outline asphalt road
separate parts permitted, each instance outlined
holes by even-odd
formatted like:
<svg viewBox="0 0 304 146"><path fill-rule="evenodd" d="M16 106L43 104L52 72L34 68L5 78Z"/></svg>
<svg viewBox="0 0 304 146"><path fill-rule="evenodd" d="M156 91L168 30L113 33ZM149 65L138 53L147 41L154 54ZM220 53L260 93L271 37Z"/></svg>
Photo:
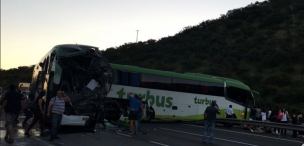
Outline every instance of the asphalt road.
<svg viewBox="0 0 304 146"><path fill-rule="evenodd" d="M24 146L32 145L39 146L102 146L172 146L191 146L212 145L210 144L202 144L203 129L203 125L199 125L171 122L164 122L142 123L142 129L147 132L147 134L131 135L128 134L128 130L122 131L116 128L109 128L108 130L98 131L95 133L91 133L84 131L82 127L62 127L59 135L61 139L50 142L48 137L39 137L39 131L38 124L32 131L32 137L24 137L24 128L19 124L14 128L15 142L11 144L6 143L3 139L5 132L4 121L1 121L0 126L0 145L3 146L9 145ZM292 140L289 136L281 138L275 137L271 135L258 134L236 127L230 129L226 129L221 126L217 126L215 132L213 145L220 146L297 146L302 146L304 139L298 139ZM18 120L22 121L23 117Z"/></svg>

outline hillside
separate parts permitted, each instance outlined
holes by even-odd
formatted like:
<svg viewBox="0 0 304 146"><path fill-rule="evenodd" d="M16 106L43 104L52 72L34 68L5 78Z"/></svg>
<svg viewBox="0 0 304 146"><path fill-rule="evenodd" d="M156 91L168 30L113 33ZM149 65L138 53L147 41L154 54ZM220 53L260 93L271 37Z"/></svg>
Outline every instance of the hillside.
<svg viewBox="0 0 304 146"><path fill-rule="evenodd" d="M145 42L133 43L128 43L116 48L108 48L102 53L111 63L126 64L155 69L179 72L193 72L221 76L240 80L249 85L251 88L260 92L262 97L260 104L264 107L273 106L276 104L297 110L304 110L297 108L304 104L304 87L301 83L304 78L304 68L303 64L304 48L304 0L271 0L260 3L251 4L245 7L228 11L226 15L222 15L219 19L205 21L196 26L192 26L186 27L174 36L163 38L159 40L149 40Z"/></svg>

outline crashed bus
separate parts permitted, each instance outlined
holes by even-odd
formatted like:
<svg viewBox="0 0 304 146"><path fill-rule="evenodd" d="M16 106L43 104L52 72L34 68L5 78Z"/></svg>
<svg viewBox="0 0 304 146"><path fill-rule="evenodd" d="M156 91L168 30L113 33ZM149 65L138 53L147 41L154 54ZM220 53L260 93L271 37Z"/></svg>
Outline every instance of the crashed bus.
<svg viewBox="0 0 304 146"><path fill-rule="evenodd" d="M57 90L62 90L71 98L71 102L66 104L65 111L62 120L62 125L89 126L93 126L97 123L101 123L105 117L105 99L111 87L113 76L111 67L107 61L103 58L100 50L96 47L84 45L79 45L66 44L54 46L34 67L30 89L30 93L36 95L42 90L46 91L45 102L46 100L45 113L51 98L56 96Z"/></svg>

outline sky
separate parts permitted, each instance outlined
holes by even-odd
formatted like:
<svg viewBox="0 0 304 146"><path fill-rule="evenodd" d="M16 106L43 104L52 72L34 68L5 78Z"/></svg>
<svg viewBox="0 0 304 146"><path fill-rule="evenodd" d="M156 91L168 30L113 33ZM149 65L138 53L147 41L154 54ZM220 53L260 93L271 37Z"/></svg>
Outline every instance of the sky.
<svg viewBox="0 0 304 146"><path fill-rule="evenodd" d="M164 37L173 36L187 26L194 26L204 21L219 18L221 14L226 14L228 10L232 10L246 6L257 1L261 2L265 0L152 0L55 0L47 1L45 0L1 0L1 61L0 68L6 70L12 68L17 68L20 66L28 66L37 64L46 53L55 46L61 44L80 44L94 46L102 50L112 47L117 47L127 43L136 43L137 31L138 30L138 41L146 41L150 39L158 40Z"/></svg>

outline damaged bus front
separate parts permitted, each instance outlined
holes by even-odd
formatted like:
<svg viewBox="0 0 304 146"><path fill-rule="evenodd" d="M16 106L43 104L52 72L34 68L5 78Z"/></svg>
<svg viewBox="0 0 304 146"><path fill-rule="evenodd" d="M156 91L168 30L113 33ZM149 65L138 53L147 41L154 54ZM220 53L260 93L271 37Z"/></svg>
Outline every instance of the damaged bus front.
<svg viewBox="0 0 304 146"><path fill-rule="evenodd" d="M47 53L35 67L33 73L30 91L31 93L36 95L43 90L47 92L45 97L46 102L45 111L51 98L56 96L57 90L62 90L71 98L71 102L66 104L65 112L62 121L62 125L74 125L83 126L88 125L92 126L98 123L102 123L105 116L105 100L112 84L113 75L111 67L107 61L102 56L97 47L82 45L57 45Z"/></svg>

